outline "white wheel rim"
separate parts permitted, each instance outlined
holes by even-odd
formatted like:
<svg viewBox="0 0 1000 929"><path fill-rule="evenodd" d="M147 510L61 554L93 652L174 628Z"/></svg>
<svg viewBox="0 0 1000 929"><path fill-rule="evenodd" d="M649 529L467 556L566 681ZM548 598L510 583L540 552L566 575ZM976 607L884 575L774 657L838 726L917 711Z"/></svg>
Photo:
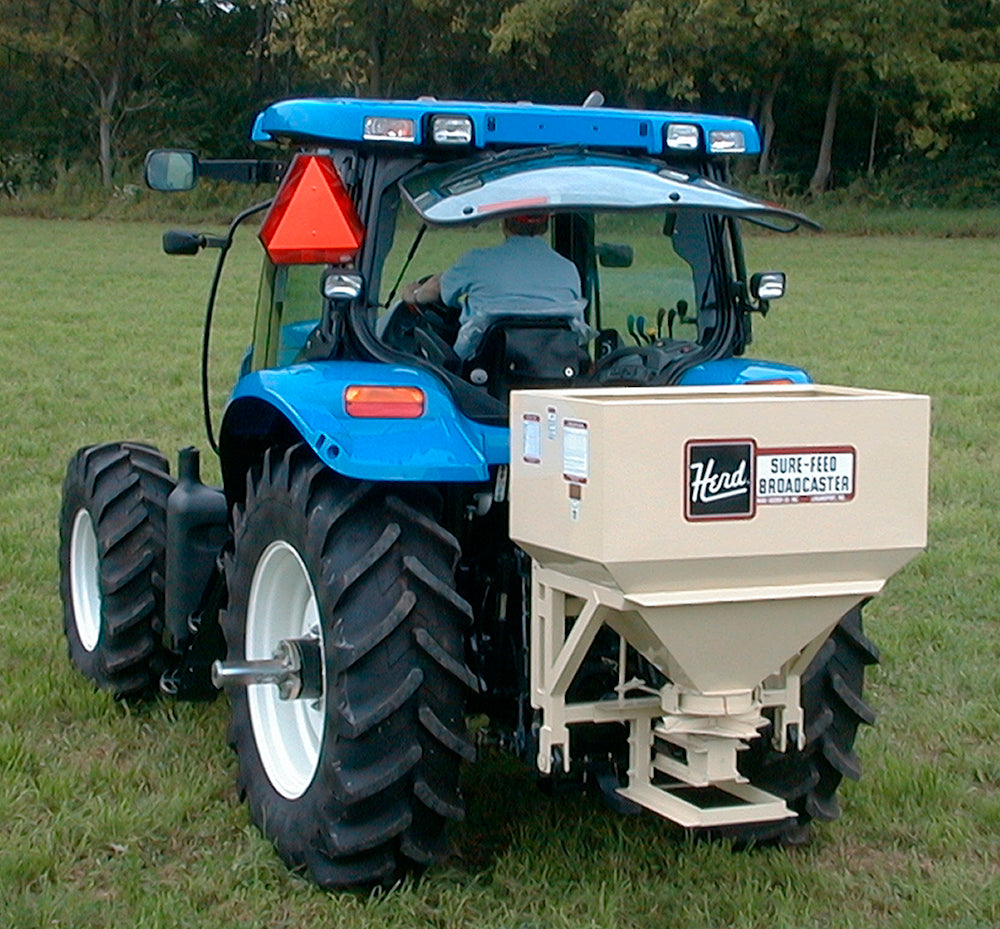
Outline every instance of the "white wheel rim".
<svg viewBox="0 0 1000 929"><path fill-rule="evenodd" d="M251 583L245 627L245 657L250 660L271 659L282 639L313 637L320 639L321 657L323 653L322 630L314 588L301 557L289 543L280 540L271 543L258 560ZM276 685L256 684L246 687L250 718L258 753L267 776L275 790L290 801L301 797L310 785L318 767L325 720L324 700L281 700ZM325 697L325 666L323 692Z"/></svg>
<svg viewBox="0 0 1000 929"><path fill-rule="evenodd" d="M97 647L100 638L101 626L100 564L97 538L91 514L82 507L75 516L70 540L69 569L73 621L79 641L86 652L93 652Z"/></svg>

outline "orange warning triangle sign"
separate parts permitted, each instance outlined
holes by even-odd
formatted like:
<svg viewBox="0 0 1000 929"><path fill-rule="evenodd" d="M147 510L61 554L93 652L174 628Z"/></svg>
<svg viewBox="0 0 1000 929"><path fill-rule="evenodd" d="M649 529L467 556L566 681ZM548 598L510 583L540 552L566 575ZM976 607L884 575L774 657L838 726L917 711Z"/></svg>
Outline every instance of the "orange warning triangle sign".
<svg viewBox="0 0 1000 929"><path fill-rule="evenodd" d="M363 240L364 230L348 194L330 159L325 156L300 154L294 160L262 225L259 236L274 264L311 263L346 263L354 258Z"/></svg>

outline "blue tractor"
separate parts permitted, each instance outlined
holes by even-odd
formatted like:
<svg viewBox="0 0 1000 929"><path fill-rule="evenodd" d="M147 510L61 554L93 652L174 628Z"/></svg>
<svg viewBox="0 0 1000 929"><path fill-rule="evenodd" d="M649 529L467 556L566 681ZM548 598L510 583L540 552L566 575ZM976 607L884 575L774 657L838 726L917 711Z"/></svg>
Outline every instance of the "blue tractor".
<svg viewBox="0 0 1000 929"><path fill-rule="evenodd" d="M465 815L458 774L482 743L500 744L536 766L546 787L596 786L623 813L647 806L622 792L637 755L621 720L599 714L627 692L654 696L671 686L673 665L611 623L587 637L561 700L592 709L568 718L574 744L557 746L532 687L532 559L509 535L512 391L649 391L811 382L800 368L747 358L753 319L784 293L784 274L746 272L740 223L788 232L811 221L727 186L731 159L759 153L759 134L748 120L689 113L467 102L298 99L276 103L257 115L251 138L271 150L267 160L200 160L192 151L156 150L146 158L146 183L161 191L189 190L203 176L276 184L274 199L245 210L223 236L173 231L164 235L164 250L177 255L220 250L206 322L203 364L207 366L212 304L225 257L239 225L256 216L265 260L251 343L216 436L203 380L208 441L221 460L222 488L201 483L196 449L182 450L176 478L159 450L133 441L85 447L68 464L61 516L61 587L70 660L92 683L120 698L156 694L196 700L228 690L240 787L254 820L288 864L324 887L381 884L437 861L446 850L446 825ZM838 784L860 772L852 747L858 725L873 718L862 698L864 668L877 658L854 605L808 649L791 686L773 687L731 753L734 777L772 802L695 824L742 842L800 840L810 821L836 817ZM575 267L580 293L570 306L503 307L481 316L460 352L455 338L472 313L460 300L405 301L411 283L441 273L470 250L496 244L500 222L511 217L537 221L550 248ZM544 420L514 435L515 455L530 462L533 446L566 425L566 470L587 466L578 425ZM737 480L721 483L700 464L704 502L736 490ZM568 506L588 491L579 475L567 474ZM711 769L688 793L713 790ZM682 764L688 748L674 746L663 754Z"/></svg>

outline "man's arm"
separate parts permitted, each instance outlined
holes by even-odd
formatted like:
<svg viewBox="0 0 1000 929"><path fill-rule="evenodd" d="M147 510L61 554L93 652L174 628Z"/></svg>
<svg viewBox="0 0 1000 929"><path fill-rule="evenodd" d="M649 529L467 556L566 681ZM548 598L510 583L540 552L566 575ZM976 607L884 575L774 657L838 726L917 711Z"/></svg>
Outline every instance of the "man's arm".
<svg viewBox="0 0 1000 929"><path fill-rule="evenodd" d="M403 301L410 304L424 304L440 302L441 296L440 274L436 274L429 277L422 282L412 282L406 285L401 293Z"/></svg>

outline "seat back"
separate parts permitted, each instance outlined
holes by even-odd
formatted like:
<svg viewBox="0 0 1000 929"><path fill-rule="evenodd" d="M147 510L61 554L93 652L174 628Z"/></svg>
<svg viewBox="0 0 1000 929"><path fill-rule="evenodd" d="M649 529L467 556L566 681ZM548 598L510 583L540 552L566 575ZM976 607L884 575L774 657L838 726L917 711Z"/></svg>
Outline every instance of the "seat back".
<svg viewBox="0 0 1000 929"><path fill-rule="evenodd" d="M580 344L570 317L513 315L495 317L484 333L475 352L463 365L462 375L472 383L486 388L490 394L505 401L511 389L529 387L552 387L567 386L590 369L591 358Z"/></svg>

